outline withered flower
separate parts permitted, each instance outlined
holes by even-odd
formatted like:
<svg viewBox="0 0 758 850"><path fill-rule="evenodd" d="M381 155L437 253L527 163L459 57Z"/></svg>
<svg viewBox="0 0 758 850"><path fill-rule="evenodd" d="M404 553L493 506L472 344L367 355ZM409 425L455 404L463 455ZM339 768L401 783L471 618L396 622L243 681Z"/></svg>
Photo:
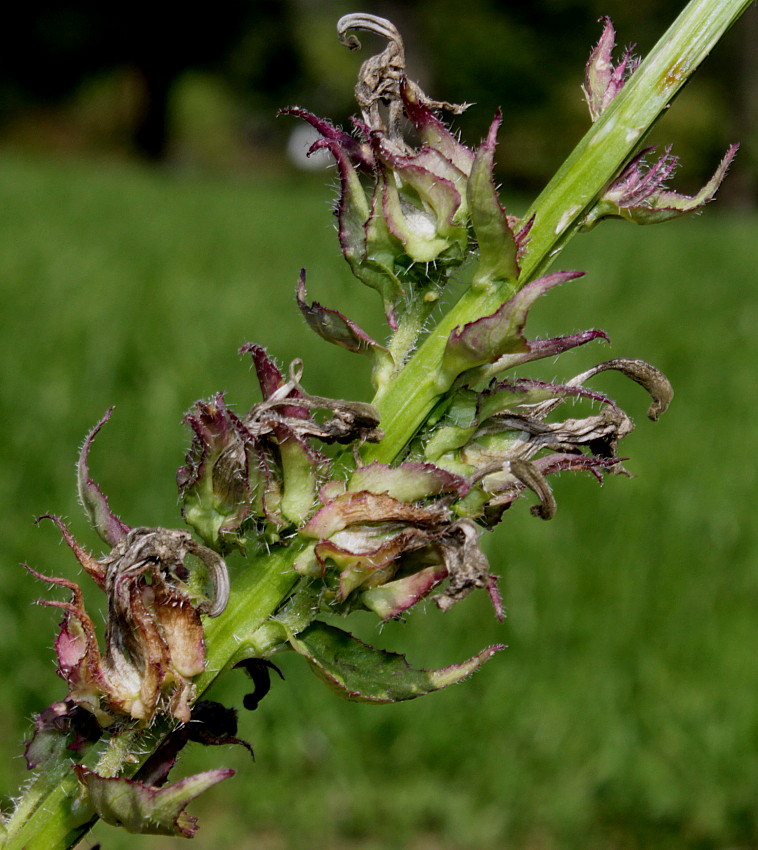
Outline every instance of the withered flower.
<svg viewBox="0 0 758 850"><path fill-rule="evenodd" d="M89 475L88 454L95 436L110 416L110 410L86 439L79 461L79 488L82 500L99 534L113 549L99 560L81 547L59 517L51 516L82 567L106 595L108 604L104 654L99 649L94 624L85 609L82 592L75 582L30 571L38 578L71 591L69 602L44 601L40 604L61 608L65 615L55 644L59 673L70 689L65 704L91 713L102 728L128 719L148 724L157 713L167 713L181 721L188 722L194 693L193 678L205 669L205 650L201 614L215 617L224 611L230 590L225 564L218 554L194 541L186 531L157 528L128 528L111 510L105 497ZM203 595L202 580L208 578L213 586L210 597Z"/></svg>
<svg viewBox="0 0 758 850"><path fill-rule="evenodd" d="M483 391L461 390L456 395L446 415L424 447L425 456L442 467L469 476L470 493L455 506L460 514L473 517L489 525L498 523L504 510L526 489L533 491L541 502L532 512L544 519L550 519L555 512L555 500L545 476L559 471L584 470L591 472L601 482L603 473L625 473L617 453L618 442L633 430L633 420L608 397L584 386L584 382L600 372L611 370L619 371L645 388L654 399L648 410L649 419L655 420L666 410L673 396L672 388L664 375L645 361L617 359L601 363L561 385L529 379L494 381ZM601 404L600 412L560 421L548 421L548 416L569 399L584 399Z"/></svg>
<svg viewBox="0 0 758 850"><path fill-rule="evenodd" d="M429 463L405 463L395 467L375 463L356 470L345 485L333 483L322 489L320 496L323 505L299 531L303 537L317 540L296 560L296 570L307 575L329 575L330 569L336 568L336 580L332 594L336 604L353 598L385 620L397 616L411 607L448 578L450 591L444 597L450 601L461 598L475 586L488 588L499 616L501 608L493 577L477 544L479 532L469 520L456 520L450 505L466 494L469 486L465 479Z"/></svg>
<svg viewBox="0 0 758 850"><path fill-rule="evenodd" d="M315 396L305 391L301 384L302 363L294 360L286 379L261 346L248 344L240 352L251 354L263 397L245 416L238 417L227 407L221 394L206 402L197 402L193 411L184 418L193 430L193 440L184 465L177 473L184 518L211 547L223 551L233 546L242 547L259 539L270 541L277 540L280 530L303 523L315 507L318 485L328 478L331 463L315 444L346 444L377 440L381 437L376 410L369 404Z"/></svg>

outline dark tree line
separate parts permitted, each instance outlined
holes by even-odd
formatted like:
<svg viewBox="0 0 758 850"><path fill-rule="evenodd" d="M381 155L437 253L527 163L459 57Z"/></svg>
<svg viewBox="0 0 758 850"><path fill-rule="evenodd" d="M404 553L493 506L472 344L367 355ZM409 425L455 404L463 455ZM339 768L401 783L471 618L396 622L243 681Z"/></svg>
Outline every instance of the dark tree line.
<svg viewBox="0 0 758 850"><path fill-rule="evenodd" d="M176 81L187 70L200 68L220 75L250 111L272 116L278 107L297 102L346 122L352 106L350 77L361 60L331 42L337 17L358 7L347 0L225 0L193 9L186 5L137 2L111 5L89 0L46 1L14 5L7 14L0 40L0 125L30 104L59 103L87 80L121 67L130 67L139 83L140 100L131 132L134 150L151 161L165 158L170 138L170 102ZM531 184L543 178L547 165L584 131L586 120L578 89L587 52L600 33L599 16L609 14L615 22L621 47L634 40L644 55L684 5L681 0L533 0L372 0L359 9L392 18L405 35L412 70L433 95L447 100L475 102L477 106L455 122L472 143L482 136L496 107L503 107L505 136L513 161L511 177ZM748 196L755 193L758 75L755 45L758 10L754 6L697 76L701 98L686 154L696 171L705 169L727 142L739 138L744 142L736 181ZM366 50L378 44L367 37Z"/></svg>

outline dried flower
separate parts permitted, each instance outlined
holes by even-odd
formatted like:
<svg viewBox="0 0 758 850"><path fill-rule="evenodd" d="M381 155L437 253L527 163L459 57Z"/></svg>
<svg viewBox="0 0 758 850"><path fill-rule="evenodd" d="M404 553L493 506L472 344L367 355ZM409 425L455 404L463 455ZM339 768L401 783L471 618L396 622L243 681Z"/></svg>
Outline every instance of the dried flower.
<svg viewBox="0 0 758 850"><path fill-rule="evenodd" d="M121 720L136 720L147 724L160 711L187 722L194 693L193 678L205 669L204 635L200 615L219 616L226 606L229 590L226 566L218 554L194 541L186 531L157 528L128 528L111 510L105 497L89 475L88 456L94 437L110 416L110 410L86 439L78 464L81 495L96 528L113 549L99 560L82 548L59 517L51 516L80 564L107 596L108 608L104 655L100 652L92 620L86 611L80 586L66 579L52 577L30 570L38 579L66 588L71 594L70 602L44 601L40 604L61 608L65 615L55 644L59 673L69 687L64 715L71 724L77 709L84 709L96 718L102 728ZM199 597L191 582L207 575L213 586L211 597ZM188 564L189 555L195 558L195 565Z"/></svg>
<svg viewBox="0 0 758 850"><path fill-rule="evenodd" d="M300 384L302 364L296 360L291 366L289 380L285 378L261 346L250 344L240 350L252 355L263 397L244 417L238 417L227 407L221 393L208 402L199 401L184 420L193 430L193 439L185 463L178 471L177 478L185 519L212 548L224 551L261 539L271 542L278 539L280 530L303 522L314 508L318 483L329 476L329 459L316 448L314 440L328 445L379 440L378 415L370 404L323 398L307 393Z"/></svg>

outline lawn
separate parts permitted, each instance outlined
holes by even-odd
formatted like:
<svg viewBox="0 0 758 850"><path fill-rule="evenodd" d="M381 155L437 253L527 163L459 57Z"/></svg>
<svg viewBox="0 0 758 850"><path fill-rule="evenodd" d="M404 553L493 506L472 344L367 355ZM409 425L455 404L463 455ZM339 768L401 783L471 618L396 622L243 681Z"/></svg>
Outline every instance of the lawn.
<svg viewBox="0 0 758 850"><path fill-rule="evenodd" d="M378 708L341 702L313 678L297 657L281 656L284 675L255 713L241 712L240 731L255 746L256 764L242 750L194 748L182 771L232 765L239 774L193 806L202 824L192 847L276 850L407 848L415 850L628 850L747 847L758 842L758 728L756 474L751 434L758 414L758 286L758 219L732 216L714 207L698 218L647 229L612 223L575 239L555 266L590 272L541 300L530 319L531 337L601 326L610 333L612 346L588 346L548 366L563 378L612 355L646 358L668 373L677 393L672 408L657 425L646 421L643 392L607 374L594 385L618 397L639 425L621 449L635 478L612 477L601 489L588 477L564 476L554 483L560 509L552 523L540 523L521 502L487 542L509 615L501 626L483 599L469 599L445 617L432 608L380 630L372 619L357 617L355 627L364 638L405 652L420 666L452 664L494 641L510 646L469 682L416 702ZM315 338L297 315L292 291L301 265L307 267L310 294L330 306L339 305L378 334L378 302L351 279L337 251L324 176L264 175L224 182L115 164L53 163L6 154L0 164L0 285L2 293L0 524L0 686L2 690L0 779L9 796L25 777L20 748L32 714L65 694L50 649L59 615L30 603L49 591L19 568L19 562L74 579L77 565L50 523L34 527L33 517L51 511L66 517L84 544L99 550L76 502L73 467L81 439L112 403L117 409L93 451L92 468L118 513L131 525L179 525L174 474L189 441L181 419L194 400L223 390L241 412L257 399L249 364L235 354L242 342L261 342L284 363L299 355L305 362L304 385L318 395L371 398L362 361ZM184 847L180 839L136 839L100 824L82 846L101 841L105 849ZM247 682L230 675L214 695L239 706Z"/></svg>

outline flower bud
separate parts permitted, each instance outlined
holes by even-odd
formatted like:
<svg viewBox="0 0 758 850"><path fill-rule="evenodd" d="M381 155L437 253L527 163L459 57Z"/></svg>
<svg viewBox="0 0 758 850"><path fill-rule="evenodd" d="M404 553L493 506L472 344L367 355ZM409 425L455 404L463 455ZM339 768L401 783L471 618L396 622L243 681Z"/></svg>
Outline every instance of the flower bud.
<svg viewBox="0 0 758 850"><path fill-rule="evenodd" d="M193 439L185 465L178 470L177 477L184 519L211 546L224 550L233 544L241 545L244 540L241 527L250 512L253 496L260 474L253 455L252 442L241 421L225 404L223 394L217 394L212 400L196 402L193 412L187 414L184 420L193 430Z"/></svg>
<svg viewBox="0 0 758 850"><path fill-rule="evenodd" d="M458 114L468 107L432 100L406 75L403 43L397 30L385 19L360 14L346 16L337 24L341 40L353 49L361 46L351 31L361 29L380 34L389 41L384 51L362 63L355 95L363 117L354 121L357 139L298 107L283 111L308 121L322 136L311 150L327 149L334 156L340 179L340 195L336 210L341 248L356 278L381 293L389 325L395 330L406 315L428 312L451 273L468 258L471 236L478 243L479 261L472 285L489 286L516 278L524 234L514 235L514 223L501 208L492 173L499 114L494 120L487 137L478 152L465 147L435 114L441 109ZM407 119L422 142L417 148L403 138L402 121ZM429 274L428 264L433 264L434 272Z"/></svg>

